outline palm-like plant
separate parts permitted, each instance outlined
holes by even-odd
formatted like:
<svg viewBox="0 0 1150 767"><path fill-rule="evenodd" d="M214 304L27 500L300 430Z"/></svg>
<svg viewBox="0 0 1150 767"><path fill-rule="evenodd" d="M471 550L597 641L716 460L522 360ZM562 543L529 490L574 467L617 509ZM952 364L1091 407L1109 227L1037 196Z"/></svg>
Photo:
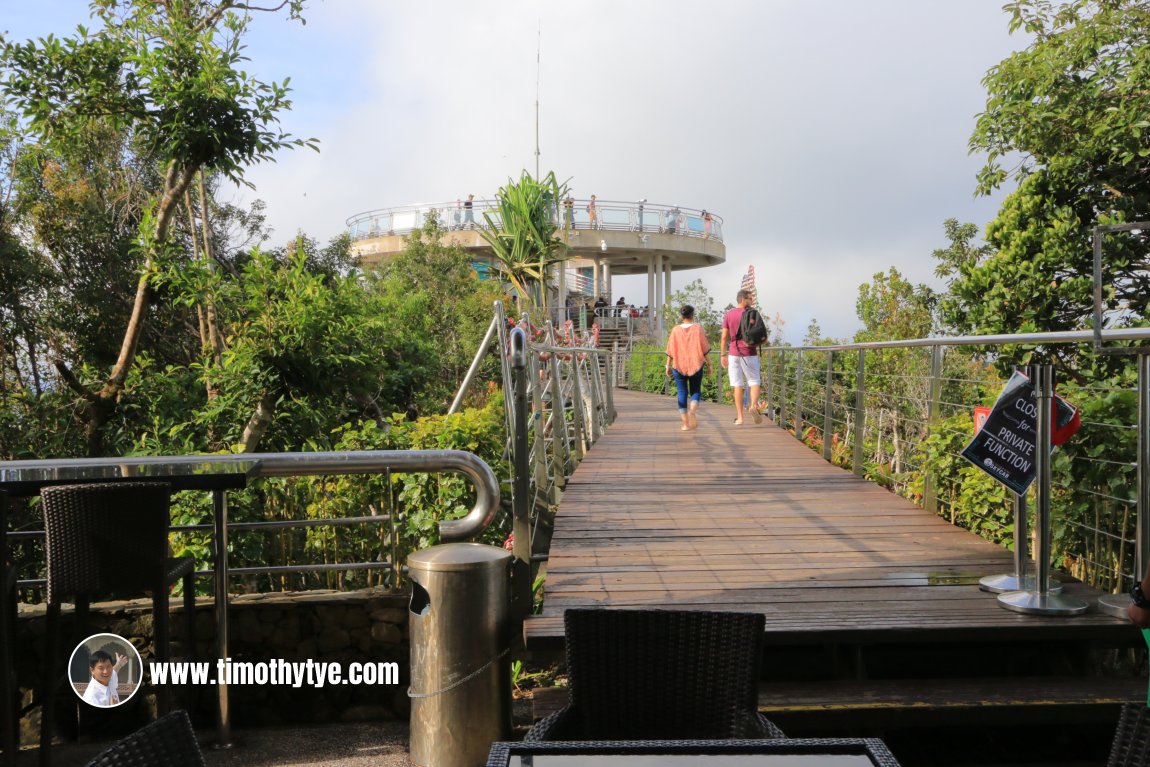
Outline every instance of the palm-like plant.
<svg viewBox="0 0 1150 767"><path fill-rule="evenodd" d="M565 260L567 245L555 236L558 226L557 206L567 191L567 183L558 184L553 171L539 181L524 170L519 181L510 180L498 193L497 222L489 212L483 213L487 226L480 234L491 246L493 260L531 310L545 305L547 277L550 267Z"/></svg>

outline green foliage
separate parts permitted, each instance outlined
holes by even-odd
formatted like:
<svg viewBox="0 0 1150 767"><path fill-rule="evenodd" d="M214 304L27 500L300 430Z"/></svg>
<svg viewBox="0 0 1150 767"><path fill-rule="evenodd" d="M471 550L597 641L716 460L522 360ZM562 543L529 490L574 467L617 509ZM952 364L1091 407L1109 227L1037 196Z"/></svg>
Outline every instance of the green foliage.
<svg viewBox="0 0 1150 767"><path fill-rule="evenodd" d="M318 562L329 563L384 560L395 556L402 565L409 553L439 543L438 522L464 516L475 500L469 481L459 475L395 474L268 479L229 496L229 514L234 521L323 519L357 516L380 516L380 523L337 528L323 526L266 532L255 531L234 534L232 561L235 566ZM462 450L475 453L503 477L510 474L502 456L505 440L502 397L495 393L482 408L463 410L451 416L430 416L411 421L396 415L381 425L371 420L337 426L323 447L338 451L389 450ZM379 578L356 571L339 571L323 575L259 576L248 583L252 590L283 590L312 586L353 588L380 583ZM174 524L204 524L210 520L210 501L199 494L180 494L174 498L173 519ZM505 488L500 515L480 540L499 545L510 532L510 494ZM201 565L210 562L209 537L198 533L178 536L177 550L196 556Z"/></svg>
<svg viewBox="0 0 1150 767"><path fill-rule="evenodd" d="M174 6L159 0L101 0L92 4L93 16L104 25L92 31L79 26L74 37L61 39L51 36L23 43L5 42L1 53L7 74L3 84L6 97L29 118L32 130L52 143L72 144L97 120L130 129L142 140L146 153L159 159L159 164L216 170L239 182L244 165L271 158L280 147L313 145L276 129L279 113L289 108L287 82L264 84L242 71L242 40L249 24L251 7L235 0L196 0ZM291 14L298 18L303 0L291 1Z"/></svg>
<svg viewBox="0 0 1150 767"><path fill-rule="evenodd" d="M557 205L568 192L567 184L557 182L554 172L549 172L543 179L537 180L524 170L519 181L510 180L498 193L498 211L495 218L488 211L483 213L487 226L479 232L492 248L492 257L506 278L515 288L524 304L519 308L534 311L546 305L546 280L550 268L566 259L566 244L557 237Z"/></svg>
<svg viewBox="0 0 1150 767"><path fill-rule="evenodd" d="M668 395L673 398L677 396L677 390L674 380L666 376L665 369L667 358L664 347L636 344L626 359L627 385L631 390ZM729 399L729 394L726 390L726 371L722 369L718 363L718 352L714 348L710 354L711 372L703 377L701 391L701 400L715 402L717 387L721 387L720 392ZM722 374L717 374L715 370L721 370Z"/></svg>
<svg viewBox="0 0 1150 767"><path fill-rule="evenodd" d="M988 192L1012 177L1020 185L1003 203L997 218L986 229L990 249L941 267L954 277L946 317L959 332L992 333L1078 329L1090 321L1093 300L1091 230L1097 224L1146 220L1150 215L1150 105L1144 92L1150 72L1150 7L1142 0L1078 0L1056 4L1041 0L1008 3L1012 29L1025 29L1035 41L990 70L985 80L988 102L971 139L971 150L986 153L987 161L979 176L979 191ZM1150 283L1141 262L1149 240L1146 232L1107 235L1104 251L1106 323L1139 324L1145 319ZM1023 161L1009 174L998 165L1000 158L1021 155ZM1064 364L1072 365L1076 349L1052 351ZM1021 361L1016 355L1006 354L1004 363Z"/></svg>
<svg viewBox="0 0 1150 767"><path fill-rule="evenodd" d="M952 522L994 542L1013 545L1013 515L1012 494L1000 483L962 457L960 453L973 436L973 416L967 411L942 420L922 442L916 452L915 461L923 470L911 479L908 490L912 495L921 498L925 473L931 473L938 489L939 514Z"/></svg>
<svg viewBox="0 0 1150 767"><path fill-rule="evenodd" d="M418 359L400 357L393 361L398 368L407 364L422 368L409 385L412 394L405 406L408 413L444 411L462 380L491 321L494 301L502 297L497 281L479 279L467 253L461 246L441 244L442 231L433 220L423 227L407 236L404 252L382 265L377 278L369 277L368 284L380 293L387 304L386 312L398 326L391 331L420 344ZM494 356L480 374L481 379L492 380L497 366Z"/></svg>
<svg viewBox="0 0 1150 767"><path fill-rule="evenodd" d="M1057 175L1081 179L1083 191L1129 212L1132 206L1146 206L1147 199L1129 200L1137 190L1145 190L1150 160L1150 126L1145 87L1150 70L1150 9L1144 0L1077 0L1055 3L1045 0L1017 0L1004 6L1011 15L1011 32L1022 28L1035 40L1026 50L1015 53L989 71L983 82L988 92L986 110L980 115L971 142L971 150L985 152L988 160L979 175L979 190L984 193L1000 185L1007 177L1025 178L1036 168L1047 167ZM1024 159L1009 175L997 161L1016 152Z"/></svg>
<svg viewBox="0 0 1150 767"><path fill-rule="evenodd" d="M128 220L137 225L130 247L136 249L136 269L114 270L116 276L135 274L136 286L124 303L120 346L110 371L99 384L82 381L63 356L54 360L62 381L79 397L88 452L97 456L108 449L104 427L120 404L142 340L154 296L149 280L176 258L180 250L169 236L176 210L196 174L209 169L241 182L244 165L271 159L278 149L315 144L277 130L278 114L290 106L286 84L264 84L241 70L242 42L252 12L287 8L293 18L299 18L303 0L288 0L273 9L253 6L237 0L191 0L180 4L160 0L97 0L91 4L92 14L103 26L94 30L78 27L75 36L63 40L51 37L20 43L0 39L0 92L25 120L30 134L50 158L74 159L95 138L110 136L130 149L130 155L160 181L146 189L150 195L146 205L131 208ZM87 182L79 173L65 177L65 182L82 193ZM99 174L89 188L101 189Z"/></svg>
<svg viewBox="0 0 1150 767"><path fill-rule="evenodd" d="M721 333L723 313L717 309L713 298L706 289L701 279L696 279L672 294L664 309L664 323L668 328L680 322L680 309L685 305L692 305L696 311L695 319L702 327L709 339L713 339L716 345Z"/></svg>

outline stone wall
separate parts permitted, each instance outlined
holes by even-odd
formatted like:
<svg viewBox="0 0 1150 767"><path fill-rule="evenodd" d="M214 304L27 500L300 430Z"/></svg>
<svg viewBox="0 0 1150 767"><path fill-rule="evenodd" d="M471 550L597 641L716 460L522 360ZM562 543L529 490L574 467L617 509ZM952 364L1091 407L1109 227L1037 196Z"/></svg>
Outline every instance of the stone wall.
<svg viewBox="0 0 1150 767"><path fill-rule="evenodd" d="M277 660L339 662L346 676L351 663L395 662L399 667L398 685L326 685L322 688L260 685L229 686L233 724L237 726L313 722L405 719L409 712L406 690L409 680L408 595L372 589L352 592L321 591L237 596L230 601L229 653L233 663ZM78 636L71 609L65 607L59 664L61 671L76 644L87 635L106 632L126 637L139 649L146 666L152 657L151 601L147 599L94 604L84 636ZM32 701L32 688L40 684L45 631L43 606L21 607L18 625L17 664L23 702ZM155 711L155 689L148 683L133 699L107 715L109 728L126 731L148 719ZM212 599L197 600L195 660L215 663L215 619ZM176 690L176 706L190 709L197 726L208 726L215 720L216 688L196 687L190 697ZM76 699L62 686L57 694L58 730L67 737L76 729ZM185 660L182 638L184 621L181 600L173 598L170 622L173 660ZM39 706L21 721L22 740L31 743L39 736Z"/></svg>

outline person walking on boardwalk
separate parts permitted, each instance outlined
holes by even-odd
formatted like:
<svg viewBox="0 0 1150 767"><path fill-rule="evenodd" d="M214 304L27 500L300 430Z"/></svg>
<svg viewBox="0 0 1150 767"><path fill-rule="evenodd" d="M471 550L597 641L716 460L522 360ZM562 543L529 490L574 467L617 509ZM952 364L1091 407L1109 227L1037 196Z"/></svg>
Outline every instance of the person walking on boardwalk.
<svg viewBox="0 0 1150 767"><path fill-rule="evenodd" d="M701 396L701 386L704 373L711 368L707 357L709 346L704 330L695 320L695 308L685 304L680 311L681 323L673 328L668 337L666 352L668 359L666 366L666 375L674 378L678 392L678 407L682 423L681 430L685 431L697 428L697 411Z"/></svg>
<svg viewBox="0 0 1150 767"><path fill-rule="evenodd" d="M762 416L758 408L760 385L760 370L758 348L744 342L738 332L744 311L751 305L753 293L749 290L742 289L737 292L737 305L726 313L723 320L720 346L721 350L721 365L728 370L736 412L734 425L741 425L744 421L744 387L750 387L749 414L756 425L762 422Z"/></svg>

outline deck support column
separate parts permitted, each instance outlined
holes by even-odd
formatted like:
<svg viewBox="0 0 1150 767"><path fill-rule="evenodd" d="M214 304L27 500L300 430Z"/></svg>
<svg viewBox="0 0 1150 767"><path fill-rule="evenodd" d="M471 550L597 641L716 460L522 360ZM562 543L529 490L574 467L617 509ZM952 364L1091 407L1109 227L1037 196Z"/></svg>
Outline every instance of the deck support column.
<svg viewBox="0 0 1150 767"><path fill-rule="evenodd" d="M655 302L655 264L656 254L652 254L649 258L647 273L647 313L646 322L649 334L654 334L654 323L653 306Z"/></svg>

